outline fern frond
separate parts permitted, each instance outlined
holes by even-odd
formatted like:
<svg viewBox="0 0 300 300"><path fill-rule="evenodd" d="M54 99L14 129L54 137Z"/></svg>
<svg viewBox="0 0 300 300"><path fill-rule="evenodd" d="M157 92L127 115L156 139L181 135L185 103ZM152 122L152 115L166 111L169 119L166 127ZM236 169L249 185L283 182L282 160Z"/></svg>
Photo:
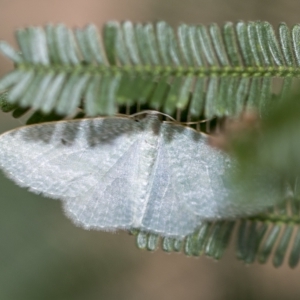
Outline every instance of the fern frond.
<svg viewBox="0 0 300 300"><path fill-rule="evenodd" d="M278 267L282 265L284 260L288 253L288 248L290 248L288 259L289 266L293 268L298 265L300 258L300 220L299 216L300 210L300 197L295 194L299 192L295 190L293 196L286 200L285 203L271 209L267 213L256 216L232 221L225 221L205 222L192 234L188 236L183 240L178 240L170 238L160 238L159 236L139 231L132 232L136 237L136 243L138 248L153 251L157 249L161 242L161 248L167 252L183 252L189 256L199 256L203 254L217 260L221 258L230 241L231 237L235 237L236 255L238 259L244 261L247 265L257 261L263 264L272 259L273 266Z"/></svg>
<svg viewBox="0 0 300 300"><path fill-rule="evenodd" d="M40 27L32 27L18 30L16 35L21 54L2 41L0 50L15 63L16 69L0 80L0 90L9 89L9 102L38 109L45 113L55 110L56 114L67 115L74 112L83 99L84 109L88 115L111 115L117 112L119 107L142 107L160 110L170 115L174 115L176 110L183 111L191 118L197 119L201 116L207 118L238 115L244 107L257 108L263 115L275 100L281 99L290 89L292 79L300 75L300 25L296 25L291 30L283 23L279 25L278 38L269 22L250 22L226 23L223 27L213 24L207 27L202 25L190 26L183 24L179 26L176 32L165 22L159 22L154 25L111 22L105 25L102 37L94 25L72 31L63 25ZM274 77L282 77L283 83L279 92L274 96Z"/></svg>

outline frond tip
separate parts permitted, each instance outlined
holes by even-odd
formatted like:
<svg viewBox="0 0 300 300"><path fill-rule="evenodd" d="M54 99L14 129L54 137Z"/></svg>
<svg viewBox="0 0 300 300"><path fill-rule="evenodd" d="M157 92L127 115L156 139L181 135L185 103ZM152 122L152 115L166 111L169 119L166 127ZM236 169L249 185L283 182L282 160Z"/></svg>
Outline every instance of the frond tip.
<svg viewBox="0 0 300 300"><path fill-rule="evenodd" d="M70 30L63 25L49 25L44 28L32 27L18 30L16 36L21 52L16 51L4 42L0 42L0 50L15 63L16 69L0 80L0 90L9 89L9 102L38 109L45 113L55 110L59 115L67 115L74 112L82 101L87 115L111 115L117 112L119 106L144 106L165 112L173 116L176 110L184 111L192 118L196 119L202 116L206 118L238 115L244 107L257 108L263 115L274 100L282 97L285 91L289 90L292 78L300 75L300 25L295 25L291 31L284 23L280 24L277 38L271 25L266 22L239 22L235 24L228 22L223 27L213 24L207 27L202 25L190 26L183 24L179 26L176 33L166 22L159 22L155 25L109 22L104 27L102 37L94 25L90 25L83 29ZM272 91L274 77L284 77L282 92L275 96Z"/></svg>
<svg viewBox="0 0 300 300"><path fill-rule="evenodd" d="M251 264L257 261L262 264L266 263L268 260L272 260L273 266L280 267L283 263L286 255L288 264L291 268L295 268L298 264L300 259L300 230L299 226L300 222L299 216L300 208L299 196L295 195L298 193L297 186L292 196L279 206L275 207L264 214L233 221L228 220L226 221L204 222L194 233L181 240L169 238L161 238L155 234L151 234L137 230L131 233L136 236L136 243L138 248L153 251L157 249L160 243L162 250L168 252L183 252L188 256L196 256L205 255L217 260L221 259L233 236L235 240L236 252L237 258L247 264Z"/></svg>

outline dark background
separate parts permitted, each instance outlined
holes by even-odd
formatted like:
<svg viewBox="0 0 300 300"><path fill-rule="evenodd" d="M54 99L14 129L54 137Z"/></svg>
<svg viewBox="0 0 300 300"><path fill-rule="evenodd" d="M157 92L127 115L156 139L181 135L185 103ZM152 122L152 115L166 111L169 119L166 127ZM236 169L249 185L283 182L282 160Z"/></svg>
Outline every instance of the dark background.
<svg viewBox="0 0 300 300"><path fill-rule="evenodd" d="M234 258L233 244L219 263L205 257L197 258L188 258L182 254L167 254L159 250L154 253L139 250L135 247L134 238L123 231L116 234L84 230L76 227L64 216L59 202L34 195L16 186L0 174L0 300L19 300L54 299L59 300L134 299L170 299L174 300L187 299L300 299L300 266L295 270L289 269L286 264L277 270L269 263L263 266L256 264L247 267ZM295 0L267 0L263 1L225 0L187 0L183 1L167 0L24 0L0 0L0 39L15 45L14 30L18 27L62 22L73 27L94 23L99 26L109 20L153 21L164 20L175 26L182 22L207 24L214 22L221 24L226 21L249 20L266 20L276 26L281 20L291 25L300 21L299 13L300 2ZM0 117L0 132L25 124L23 120L16 120L2 113ZM0 55L0 76L12 68L11 62Z"/></svg>

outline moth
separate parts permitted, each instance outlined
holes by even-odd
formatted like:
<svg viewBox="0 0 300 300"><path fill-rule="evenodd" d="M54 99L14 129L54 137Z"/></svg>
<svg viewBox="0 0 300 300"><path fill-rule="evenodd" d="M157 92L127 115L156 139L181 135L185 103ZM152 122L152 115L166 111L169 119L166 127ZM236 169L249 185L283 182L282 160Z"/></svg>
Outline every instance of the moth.
<svg viewBox="0 0 300 300"><path fill-rule="evenodd" d="M265 176L258 172L256 180L241 186L233 186L230 175L238 167L234 159L219 149L213 148L208 144L208 136L191 128L175 123L160 121L156 114L149 114L139 121L126 117L89 118L45 123L22 127L0 135L0 166L4 173L18 185L26 188L33 192L47 197L61 200L66 215L76 224L86 229L113 231L120 229L130 230L136 228L166 237L182 238L191 233L205 220L229 219L252 214L262 211L280 200L282 196L275 184L271 192L263 183ZM252 198L247 197L250 188Z"/></svg>

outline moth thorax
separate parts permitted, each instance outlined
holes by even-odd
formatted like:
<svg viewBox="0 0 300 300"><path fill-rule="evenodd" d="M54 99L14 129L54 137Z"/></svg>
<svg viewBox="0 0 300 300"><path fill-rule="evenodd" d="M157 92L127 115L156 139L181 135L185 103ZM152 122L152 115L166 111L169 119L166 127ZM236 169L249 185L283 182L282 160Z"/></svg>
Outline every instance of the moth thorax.
<svg viewBox="0 0 300 300"><path fill-rule="evenodd" d="M161 122L159 119L158 115L153 113L154 114L148 114L143 121L144 125L144 130L148 132L148 131L152 133L153 135L158 136L160 131L161 123Z"/></svg>

